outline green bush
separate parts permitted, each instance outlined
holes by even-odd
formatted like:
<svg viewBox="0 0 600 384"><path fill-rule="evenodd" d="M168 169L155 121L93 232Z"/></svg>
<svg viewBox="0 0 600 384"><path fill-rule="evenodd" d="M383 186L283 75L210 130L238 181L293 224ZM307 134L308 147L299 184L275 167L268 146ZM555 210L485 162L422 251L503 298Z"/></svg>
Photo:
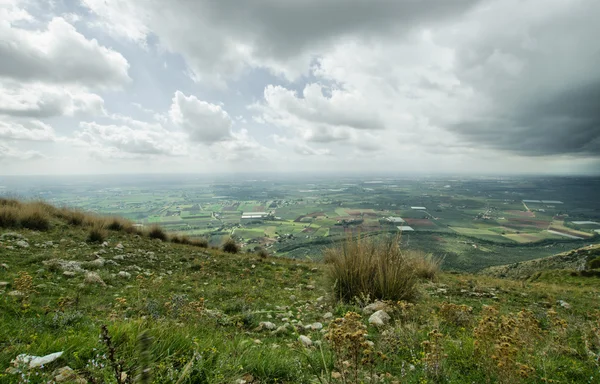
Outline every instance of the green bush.
<svg viewBox="0 0 600 384"><path fill-rule="evenodd" d="M208 240L207 240L203 238L198 238L200 239L193 239L189 241L189 244L200 248L208 248Z"/></svg>
<svg viewBox="0 0 600 384"><path fill-rule="evenodd" d="M600 256L594 259L590 260L588 264L589 269L600 269Z"/></svg>

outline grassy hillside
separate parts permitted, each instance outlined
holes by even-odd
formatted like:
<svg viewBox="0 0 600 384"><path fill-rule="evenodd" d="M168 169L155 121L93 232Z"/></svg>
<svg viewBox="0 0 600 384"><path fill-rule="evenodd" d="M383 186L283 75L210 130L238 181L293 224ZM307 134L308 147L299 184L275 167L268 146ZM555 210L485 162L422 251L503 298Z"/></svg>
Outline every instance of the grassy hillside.
<svg viewBox="0 0 600 384"><path fill-rule="evenodd" d="M539 277L540 274L548 272L552 270L567 270L570 272L579 272L580 275L595 275L594 270L600 268L600 245L596 244L555 255L549 257L522 262L486 268L480 273L498 277L506 277L516 279L525 279L533 277Z"/></svg>
<svg viewBox="0 0 600 384"><path fill-rule="evenodd" d="M339 383L351 382L420 383L552 382L600 383L600 288L597 279L572 276L571 280L523 282L466 274L439 274L433 281L420 279L412 302L395 300L371 305L388 313L390 320L381 317L382 325L371 324L368 296L341 303L334 295L327 265L248 254L225 253L218 250L150 238L150 233L110 225L113 221L42 205L12 204L15 221L5 220L8 202L0 205L0 382L53 382L124 383L128 382L183 383ZM12 363L19 354L41 356L62 351L60 358L41 367L28 368L26 363ZM30 229L27 212L36 212L37 219L47 219L47 224ZM93 230L102 234L100 239L89 238Z"/></svg>

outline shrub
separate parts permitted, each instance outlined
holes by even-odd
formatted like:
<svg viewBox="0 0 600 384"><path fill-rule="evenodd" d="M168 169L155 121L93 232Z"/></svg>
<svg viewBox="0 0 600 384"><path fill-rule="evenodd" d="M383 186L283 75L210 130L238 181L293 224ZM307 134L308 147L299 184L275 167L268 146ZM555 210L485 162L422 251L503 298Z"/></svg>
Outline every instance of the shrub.
<svg viewBox="0 0 600 384"><path fill-rule="evenodd" d="M177 235L173 235L172 237L171 235L170 241L173 243L180 244L182 243L181 238Z"/></svg>
<svg viewBox="0 0 600 384"><path fill-rule="evenodd" d="M390 237L379 240L372 238L361 238L354 240L350 237L339 247L330 248L325 251L325 261L328 265L328 274L333 283L334 294L342 301L350 301L357 297L368 297L381 300L403 300L410 301L416 299L417 289L416 285L419 275L425 268L421 265L427 262L420 253L400 249L398 237Z"/></svg>
<svg viewBox="0 0 600 384"><path fill-rule="evenodd" d="M235 242L233 239L229 238L223 245L223 251L229 253L235 254L239 252L239 247Z"/></svg>
<svg viewBox="0 0 600 384"><path fill-rule="evenodd" d="M111 219L107 226L107 229L114 231L121 231L124 229L125 225L124 225L122 220L118 218L115 217Z"/></svg>
<svg viewBox="0 0 600 384"><path fill-rule="evenodd" d="M260 247L256 250L255 250L257 255L261 258L264 259L268 258L269 254L268 253L264 248Z"/></svg>
<svg viewBox="0 0 600 384"><path fill-rule="evenodd" d="M19 222L18 217L19 217L18 212L18 208L7 204L3 205L0 205L0 228L13 228L18 226Z"/></svg>
<svg viewBox="0 0 600 384"><path fill-rule="evenodd" d="M189 240L188 244L201 248L208 248L208 240L207 240L203 238L201 238L197 239Z"/></svg>
<svg viewBox="0 0 600 384"><path fill-rule="evenodd" d="M95 226L89 231L87 239L87 242L94 243L100 243L104 242L107 236L106 232L99 226Z"/></svg>
<svg viewBox="0 0 600 384"><path fill-rule="evenodd" d="M21 227L33 230L43 231L47 231L50 227L50 218L48 214L44 209L45 207L37 204L33 204L21 208L19 221Z"/></svg>
<svg viewBox="0 0 600 384"><path fill-rule="evenodd" d="M589 267L589 269L600 269L600 256L594 259L590 260L588 265Z"/></svg>
<svg viewBox="0 0 600 384"><path fill-rule="evenodd" d="M150 228L148 235L151 239L159 239L163 241L167 241L168 237L166 233L160 226L156 225L155 225Z"/></svg>

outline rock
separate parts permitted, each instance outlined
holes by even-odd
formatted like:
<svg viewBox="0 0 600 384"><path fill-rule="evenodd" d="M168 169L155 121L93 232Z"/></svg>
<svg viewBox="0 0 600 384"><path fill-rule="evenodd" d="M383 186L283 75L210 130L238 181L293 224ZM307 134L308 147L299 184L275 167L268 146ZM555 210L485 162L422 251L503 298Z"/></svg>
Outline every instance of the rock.
<svg viewBox="0 0 600 384"><path fill-rule="evenodd" d="M39 357L41 356L36 356L24 354L19 355L13 360L11 362L15 367L26 364L30 369L42 366L42 365L46 365L56 360L62 356L63 352L62 351Z"/></svg>
<svg viewBox="0 0 600 384"><path fill-rule="evenodd" d="M325 297L323 296L321 296L317 298L316 301L318 303L320 303L324 301L325 299Z"/></svg>
<svg viewBox="0 0 600 384"><path fill-rule="evenodd" d="M328 312L323 315L323 319L327 320L332 318L333 316L334 315L330 312Z"/></svg>
<svg viewBox="0 0 600 384"><path fill-rule="evenodd" d="M54 371L52 375L54 376L54 381L58 383L66 383L85 384L88 382L79 376L78 376L76 372L68 366L65 366Z"/></svg>
<svg viewBox="0 0 600 384"><path fill-rule="evenodd" d="M118 243L115 247L115 249L122 250L124 249L124 247L122 243Z"/></svg>
<svg viewBox="0 0 600 384"><path fill-rule="evenodd" d="M295 301L297 298L295 295L291 295L290 298L291 301Z"/></svg>
<svg viewBox="0 0 600 384"><path fill-rule="evenodd" d="M4 263L1 263L0 266L0 268L7 270L9 269L9 268L8 264Z"/></svg>
<svg viewBox="0 0 600 384"><path fill-rule="evenodd" d="M103 267L105 263L105 259L101 257L98 258L98 259L91 261L86 264L91 267L95 267L99 268Z"/></svg>
<svg viewBox="0 0 600 384"><path fill-rule="evenodd" d="M107 285L106 284L102 279L98 273L94 272L87 272L85 276L84 282L88 284L97 284L105 287Z"/></svg>
<svg viewBox="0 0 600 384"><path fill-rule="evenodd" d="M384 310L378 310L369 317L368 322L371 324L378 326L382 326L388 323L391 318L390 317Z"/></svg>
<svg viewBox="0 0 600 384"><path fill-rule="evenodd" d="M106 247L110 244L106 241L105 241L101 244L102 247Z"/></svg>
<svg viewBox="0 0 600 384"><path fill-rule="evenodd" d="M259 328L261 329L272 330L276 329L276 325L274 323L267 321L265 322L260 322L259 324Z"/></svg>
<svg viewBox="0 0 600 384"><path fill-rule="evenodd" d="M23 248L27 248L29 247L29 243L23 240L20 240L15 243L15 244L20 247Z"/></svg>
<svg viewBox="0 0 600 384"><path fill-rule="evenodd" d="M128 279L131 278L131 274L128 272L124 271L120 271L118 274L119 277L122 278Z"/></svg>
<svg viewBox="0 0 600 384"><path fill-rule="evenodd" d="M306 347L308 347L312 346L313 342L312 341L309 337L302 335L297 339Z"/></svg>
<svg viewBox="0 0 600 384"><path fill-rule="evenodd" d="M306 285L305 289L306 288L308 290L314 290L315 288L315 286L313 285Z"/></svg>
<svg viewBox="0 0 600 384"><path fill-rule="evenodd" d="M7 233L3 233L0 237L0 240L23 239L25 239L24 236L18 233L14 232L5 232Z"/></svg>
<svg viewBox="0 0 600 384"><path fill-rule="evenodd" d="M124 260L124 255L117 255L113 257L113 260L120 260L120 261Z"/></svg>
<svg viewBox="0 0 600 384"><path fill-rule="evenodd" d="M323 329L323 324L319 322L316 322L311 324L306 328L310 327L311 330L315 330L317 331Z"/></svg>
<svg viewBox="0 0 600 384"><path fill-rule="evenodd" d="M369 315L381 310L386 310L388 307L386 303L380 301L376 301L372 303L363 308L363 314L368 315Z"/></svg>
<svg viewBox="0 0 600 384"><path fill-rule="evenodd" d="M279 327L274 331L272 332L275 334L285 334L289 333L292 329L292 326L288 323L285 324Z"/></svg>
<svg viewBox="0 0 600 384"><path fill-rule="evenodd" d="M569 310L567 309L571 309L571 305L567 302L562 300L558 300L557 303L558 304L563 308Z"/></svg>
<svg viewBox="0 0 600 384"><path fill-rule="evenodd" d="M318 268L315 267L311 269L311 272L318 272Z"/></svg>
<svg viewBox="0 0 600 384"><path fill-rule="evenodd" d="M64 271L63 274L63 276L68 277L68 278L76 276L76 273L72 271Z"/></svg>
<svg viewBox="0 0 600 384"><path fill-rule="evenodd" d="M9 284L9 282L1 281L0 282L0 288L4 288L8 286Z"/></svg>
<svg viewBox="0 0 600 384"><path fill-rule="evenodd" d="M17 297L22 297L26 295L23 292L16 290L12 291L7 293L8 296Z"/></svg>

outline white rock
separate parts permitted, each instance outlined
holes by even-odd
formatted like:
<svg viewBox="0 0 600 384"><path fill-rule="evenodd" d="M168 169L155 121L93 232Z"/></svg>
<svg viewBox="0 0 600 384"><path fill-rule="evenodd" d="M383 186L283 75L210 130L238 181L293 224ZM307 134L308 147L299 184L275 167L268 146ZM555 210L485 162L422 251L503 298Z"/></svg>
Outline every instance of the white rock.
<svg viewBox="0 0 600 384"><path fill-rule="evenodd" d="M310 329L315 330L319 330L323 329L323 324L319 322L312 323L314 324L309 325Z"/></svg>
<svg viewBox="0 0 600 384"><path fill-rule="evenodd" d="M276 325L274 323L267 321L265 322L260 322L259 324L259 328L263 329L272 330L276 329Z"/></svg>
<svg viewBox="0 0 600 384"><path fill-rule="evenodd" d="M68 277L72 277L76 276L76 273L72 271L64 271L63 274L63 276Z"/></svg>
<svg viewBox="0 0 600 384"><path fill-rule="evenodd" d="M557 302L559 305L565 309L571 309L571 305L567 302L562 300L558 300Z"/></svg>
<svg viewBox="0 0 600 384"><path fill-rule="evenodd" d="M120 271L118 274L119 277L127 279L131 278L131 274L128 272L124 271Z"/></svg>
<svg viewBox="0 0 600 384"><path fill-rule="evenodd" d="M115 247L115 249L119 249L120 250L124 249L124 247L122 243L118 243Z"/></svg>
<svg viewBox="0 0 600 384"><path fill-rule="evenodd" d="M39 357L41 356L35 356L24 354L19 355L11 362L14 366L18 366L23 364L27 364L29 368L34 368L39 367L43 365L46 365L56 360L62 356L63 352L62 351Z"/></svg>
<svg viewBox="0 0 600 384"><path fill-rule="evenodd" d="M4 263L2 263L1 265L0 263L0 267L3 269L8 270L9 268L8 264Z"/></svg>
<svg viewBox="0 0 600 384"><path fill-rule="evenodd" d="M302 335L297 339L306 347L308 347L312 346L313 342L312 341L309 337Z"/></svg>
<svg viewBox="0 0 600 384"><path fill-rule="evenodd" d="M90 284L97 284L102 286L106 286L105 282L102 279L98 273L94 272L87 272L85 278L85 283Z"/></svg>
<svg viewBox="0 0 600 384"><path fill-rule="evenodd" d="M25 296L26 295L22 292L17 290L15 290L7 293L8 296L19 297Z"/></svg>
<svg viewBox="0 0 600 384"><path fill-rule="evenodd" d="M378 310L369 317L368 322L371 324L378 326L382 326L388 323L391 318L390 317L384 310Z"/></svg>
<svg viewBox="0 0 600 384"><path fill-rule="evenodd" d="M23 240L20 240L15 243L15 244L20 247L24 248L28 248L29 247L29 243Z"/></svg>
<svg viewBox="0 0 600 384"><path fill-rule="evenodd" d="M328 312L323 315L323 319L328 320L326 319L331 319L333 316L334 315L330 312Z"/></svg>
<svg viewBox="0 0 600 384"><path fill-rule="evenodd" d="M387 305L383 302L379 301L375 301L375 302L370 304L363 308L363 314L369 315L378 311L387 309Z"/></svg>
<svg viewBox="0 0 600 384"><path fill-rule="evenodd" d="M115 260L124 260L124 255L117 255L112 258Z"/></svg>
<svg viewBox="0 0 600 384"><path fill-rule="evenodd" d="M101 244L102 247L106 247L110 244L106 241L105 241Z"/></svg>

